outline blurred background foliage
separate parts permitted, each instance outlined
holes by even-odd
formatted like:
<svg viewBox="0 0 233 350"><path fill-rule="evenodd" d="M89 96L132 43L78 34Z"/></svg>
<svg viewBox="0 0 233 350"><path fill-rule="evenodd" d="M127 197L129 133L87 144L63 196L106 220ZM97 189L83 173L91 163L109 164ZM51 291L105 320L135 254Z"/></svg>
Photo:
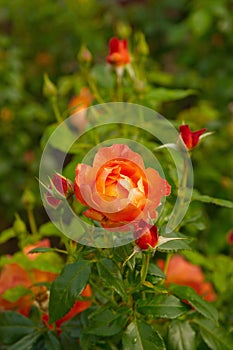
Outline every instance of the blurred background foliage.
<svg viewBox="0 0 233 350"><path fill-rule="evenodd" d="M157 110L177 126L184 121L194 129L206 127L215 133L193 152L193 163L195 175L195 186L203 194L231 200L233 192L233 159L232 155L233 137L233 62L232 58L233 38L233 2L229 0L190 0L141 0L135 1L125 0L42 0L34 1L16 0L12 1L0 0L0 91L0 175L1 217L0 228L4 229L10 226L14 220L15 212L24 217L22 198L25 189L29 188L35 195L38 222L43 222L47 220L41 205L37 180L40 158L42 150L40 144L43 133L47 126L55 122L54 112L48 100L43 94L43 76L46 72L59 89L59 105L64 117L68 115L68 103L73 94L79 93L84 81L77 56L83 44L90 50L94 64L91 69L91 74L101 86L108 87L112 84L111 77L103 79L103 67L106 63L109 39L114 35L128 39L134 68L140 79L147 83L152 92L154 88L181 89L193 89L196 93L181 100L173 96L162 96L158 104L153 93L146 99L137 100L140 93L140 86L135 87L135 94L132 98L134 103L141 103ZM188 228L190 234L197 238L197 247L201 252L209 254L230 252L226 237L233 225L233 215L229 209L193 202L188 215L199 219L189 223Z"/></svg>

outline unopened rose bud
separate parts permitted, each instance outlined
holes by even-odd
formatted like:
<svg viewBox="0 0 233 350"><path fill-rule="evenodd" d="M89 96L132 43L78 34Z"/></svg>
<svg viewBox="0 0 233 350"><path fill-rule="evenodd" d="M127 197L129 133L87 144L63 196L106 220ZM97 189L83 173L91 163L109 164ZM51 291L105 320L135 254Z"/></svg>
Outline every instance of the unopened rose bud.
<svg viewBox="0 0 233 350"><path fill-rule="evenodd" d="M91 63L92 59L92 55L91 53L85 45L82 45L80 51L78 53L77 57L79 62L82 63Z"/></svg>
<svg viewBox="0 0 233 350"><path fill-rule="evenodd" d="M136 240L135 241L136 245L142 250L148 250L151 246L151 248L155 248L158 242L158 230L156 226L154 225L150 225L144 221L142 219L139 223L139 227L136 231L134 235Z"/></svg>
<svg viewBox="0 0 233 350"><path fill-rule="evenodd" d="M136 46L136 50L139 55L147 56L149 53L149 48L144 35L142 32L137 32L135 36L135 39L137 43Z"/></svg>
<svg viewBox="0 0 233 350"><path fill-rule="evenodd" d="M16 235L19 236L20 236L26 233L27 231L25 223L24 223L18 214L15 215L15 220L13 224L13 229Z"/></svg>
<svg viewBox="0 0 233 350"><path fill-rule="evenodd" d="M35 197L33 193L28 189L25 189L25 190L22 197L22 202L25 208L25 209L29 210L32 210L34 207L35 201Z"/></svg>
<svg viewBox="0 0 233 350"><path fill-rule="evenodd" d="M48 74L44 74L44 78L43 93L46 97L52 97L57 96L57 89L55 85L50 79L48 76Z"/></svg>
<svg viewBox="0 0 233 350"><path fill-rule="evenodd" d="M190 129L189 125L181 125L180 128L180 136L188 150L191 150L198 145L201 135L205 133L206 129L206 128L196 131L192 132Z"/></svg>
<svg viewBox="0 0 233 350"><path fill-rule="evenodd" d="M55 208L57 208L62 200L67 199L71 197L74 191L72 182L61 175L59 174L55 174L51 180L49 187L48 185L48 190L46 194L46 199L49 205Z"/></svg>

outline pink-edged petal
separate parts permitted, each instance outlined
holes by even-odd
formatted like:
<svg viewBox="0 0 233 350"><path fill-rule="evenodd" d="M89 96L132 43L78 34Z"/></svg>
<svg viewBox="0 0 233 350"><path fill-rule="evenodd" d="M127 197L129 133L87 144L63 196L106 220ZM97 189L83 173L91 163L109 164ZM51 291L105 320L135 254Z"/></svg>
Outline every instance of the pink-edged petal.
<svg viewBox="0 0 233 350"><path fill-rule="evenodd" d="M138 165L143 170L145 169L143 160L141 156L137 153L133 152L127 145L121 144L115 144L109 147L104 147L99 150L94 159L93 166L94 168L98 168L98 169L102 166L107 162L111 160L118 159L126 159Z"/></svg>

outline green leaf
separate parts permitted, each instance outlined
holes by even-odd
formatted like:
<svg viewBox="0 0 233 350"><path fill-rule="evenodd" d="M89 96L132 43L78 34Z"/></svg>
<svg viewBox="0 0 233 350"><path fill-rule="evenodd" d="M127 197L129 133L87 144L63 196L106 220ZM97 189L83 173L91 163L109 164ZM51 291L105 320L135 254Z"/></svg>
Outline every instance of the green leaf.
<svg viewBox="0 0 233 350"><path fill-rule="evenodd" d="M100 310L99 314L95 314L91 319L89 315L90 321L90 322L85 333L100 336L112 336L120 332L124 326L127 317L116 313L111 310L108 309Z"/></svg>
<svg viewBox="0 0 233 350"><path fill-rule="evenodd" d="M182 99L191 95L197 94L196 93L194 90L190 89L185 90L181 89L173 89L161 88L157 88L155 89L151 89L147 92L146 97L146 99L153 100L154 100L157 102L166 102L173 101L177 100Z"/></svg>
<svg viewBox="0 0 233 350"><path fill-rule="evenodd" d="M33 345L36 341L41 335L38 331L37 332L32 334L28 334L28 335L22 338L18 341L9 347L8 350L31 350Z"/></svg>
<svg viewBox="0 0 233 350"><path fill-rule="evenodd" d="M166 277L166 276L163 272L158 266L153 263L150 263L148 269L148 274L151 275L165 279Z"/></svg>
<svg viewBox="0 0 233 350"><path fill-rule="evenodd" d="M82 292L86 285L91 271L90 262L84 260L80 260L76 262L65 266L61 274L56 279L53 283L51 289L49 308L50 320L51 324L61 318L71 309L75 302L79 294Z"/></svg>
<svg viewBox="0 0 233 350"><path fill-rule="evenodd" d="M200 296L191 288L190 287L173 285L172 284L171 288L174 294L178 297L183 300L187 300L192 307L201 314L205 317L214 321L217 322L218 318L218 313L215 307L210 303L206 301Z"/></svg>
<svg viewBox="0 0 233 350"><path fill-rule="evenodd" d="M233 348L233 340L229 333L227 332L222 328L218 327L215 323L210 320L202 319L195 319L194 321L200 328L201 335L204 341L209 347L212 350L232 350Z"/></svg>
<svg viewBox="0 0 233 350"><path fill-rule="evenodd" d="M172 319L177 317L181 315L189 309L189 307L183 303L178 299L175 297L171 295L170 296L164 295L158 295L153 298L154 299L148 300L140 300L138 301L136 306L139 313L145 314L151 316L155 318L168 318Z"/></svg>
<svg viewBox="0 0 233 350"><path fill-rule="evenodd" d="M62 234L58 229L52 222L47 222L49 223L46 223L40 226L39 231L39 233L41 237L44 236L57 236L61 237Z"/></svg>
<svg viewBox="0 0 233 350"><path fill-rule="evenodd" d="M23 296L32 293L28 289L21 285L19 285L13 288L9 288L11 289L6 290L2 296L4 299L10 302L15 302Z"/></svg>
<svg viewBox="0 0 233 350"><path fill-rule="evenodd" d="M35 248L29 251L28 253L43 253L50 252L54 252L55 250L54 248L42 247L37 247L39 248Z"/></svg>
<svg viewBox="0 0 233 350"><path fill-rule="evenodd" d="M180 251L185 250L190 250L192 249L188 244L186 241L189 239L182 237L172 237L172 236L169 238L161 236L159 238L159 244L157 248L155 249L161 252L167 252L167 253Z"/></svg>
<svg viewBox="0 0 233 350"><path fill-rule="evenodd" d="M118 267L112 260L105 258L100 260L97 264L98 271L100 276L105 284L115 290L123 299L127 299L127 295L125 289L124 283L122 277L122 276Z"/></svg>
<svg viewBox="0 0 233 350"><path fill-rule="evenodd" d="M192 200L195 201L195 200L198 201L206 203L210 203L221 206L233 209L233 202L223 199L216 198L205 195L202 195L200 194L196 191L194 191L192 196Z"/></svg>
<svg viewBox="0 0 233 350"><path fill-rule="evenodd" d="M185 321L175 320L170 323L168 331L168 344L169 350L196 350L195 335L195 333L188 321Z"/></svg>
<svg viewBox="0 0 233 350"><path fill-rule="evenodd" d="M77 350L81 349L76 339L72 338L70 335L65 332L62 332L59 337L62 345L62 349L69 350Z"/></svg>
<svg viewBox="0 0 233 350"><path fill-rule="evenodd" d="M61 347L61 345L58 339L53 332L49 331L44 334L44 339L45 349L48 350L62 350Z"/></svg>
<svg viewBox="0 0 233 350"><path fill-rule="evenodd" d="M7 229L1 232L0 237L0 244L2 244L9 240L10 239L14 237L15 237L15 232L13 228L8 228L10 229Z"/></svg>
<svg viewBox="0 0 233 350"><path fill-rule="evenodd" d="M4 344L10 344L14 343L20 339L21 338L25 336L34 332L35 330L35 326L31 320L27 318L16 312L8 311L0 313L0 338Z"/></svg>
<svg viewBox="0 0 233 350"><path fill-rule="evenodd" d="M61 257L57 253L53 252L49 251L51 252L47 252L47 254L42 254L36 257L36 259L32 261L30 261L31 268L37 269L42 271L46 271L54 273L60 273L64 265L64 263Z"/></svg>
<svg viewBox="0 0 233 350"><path fill-rule="evenodd" d="M157 332L149 325L139 320L137 320L130 323L125 332L123 335L122 341L123 345L123 350L165 350L166 348L163 339L158 332Z"/></svg>
<svg viewBox="0 0 233 350"><path fill-rule="evenodd" d="M207 269L211 269L211 271L214 267L214 265L213 263L209 257L204 256L198 252L196 251L191 251L187 252L183 252L182 255L189 261L195 265L201 266Z"/></svg>
<svg viewBox="0 0 233 350"><path fill-rule="evenodd" d="M62 332L64 332L70 336L71 337L75 338L79 338L80 337L81 327L82 327L80 319L80 315L75 315L77 316L73 317L67 321L63 323L62 322L61 328Z"/></svg>

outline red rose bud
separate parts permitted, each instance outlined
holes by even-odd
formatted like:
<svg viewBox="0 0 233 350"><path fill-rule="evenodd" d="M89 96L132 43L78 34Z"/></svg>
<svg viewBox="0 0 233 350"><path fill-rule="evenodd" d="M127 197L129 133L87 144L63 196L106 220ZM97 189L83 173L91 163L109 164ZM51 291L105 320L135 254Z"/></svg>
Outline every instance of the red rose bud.
<svg viewBox="0 0 233 350"><path fill-rule="evenodd" d="M47 190L46 197L47 201L52 207L56 208L59 206L60 202L66 198L69 198L73 193L73 183L61 175L56 173L53 177L51 181L51 183L48 187L48 192Z"/></svg>
<svg viewBox="0 0 233 350"><path fill-rule="evenodd" d="M130 55L128 49L128 44L126 39L122 40L117 39L119 38L114 37L110 39L109 44L109 54L107 57L107 62L112 65L115 66L123 66L129 63L130 63Z"/></svg>
<svg viewBox="0 0 233 350"><path fill-rule="evenodd" d="M158 230L156 226L154 225L150 225L144 221L142 219L139 223L139 229L136 231L135 236L136 240L135 241L136 245L142 250L146 250L150 248L150 247L155 248L158 242Z"/></svg>
<svg viewBox="0 0 233 350"><path fill-rule="evenodd" d="M180 128L180 135L182 139L188 150L192 150L199 142L199 139L202 134L206 131L206 128L196 131L192 132L189 127L189 125L181 125Z"/></svg>

